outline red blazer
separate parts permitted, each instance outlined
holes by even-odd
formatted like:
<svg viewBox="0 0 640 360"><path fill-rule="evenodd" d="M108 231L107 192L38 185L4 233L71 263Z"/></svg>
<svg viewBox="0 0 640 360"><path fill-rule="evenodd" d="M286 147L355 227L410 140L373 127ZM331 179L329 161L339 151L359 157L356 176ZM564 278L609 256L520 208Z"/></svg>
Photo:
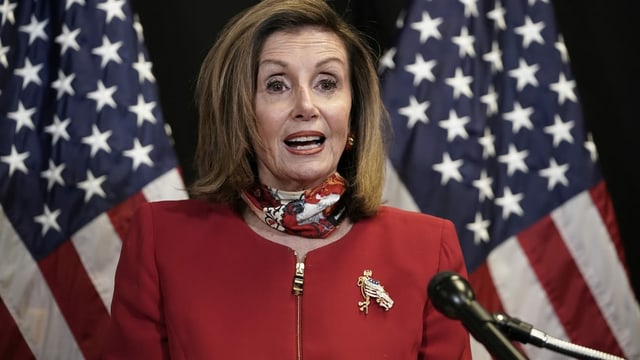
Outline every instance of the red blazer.
<svg viewBox="0 0 640 360"><path fill-rule="evenodd" d="M428 281L439 271L451 270L467 276L453 223L436 217L385 207L373 218L357 222L343 239L307 253L302 296L291 294L297 259L292 249L259 237L244 222L241 216L226 207L195 200L152 203L143 205L134 218L129 236L125 239L117 270L112 308L112 324L104 355L104 359L272 359L276 360L433 359L471 359L469 335L460 322L446 318L433 307L427 296ZM357 304L364 299L357 280L367 268L372 271L371 278L379 281L395 303L387 312L372 299L366 315Z"/></svg>

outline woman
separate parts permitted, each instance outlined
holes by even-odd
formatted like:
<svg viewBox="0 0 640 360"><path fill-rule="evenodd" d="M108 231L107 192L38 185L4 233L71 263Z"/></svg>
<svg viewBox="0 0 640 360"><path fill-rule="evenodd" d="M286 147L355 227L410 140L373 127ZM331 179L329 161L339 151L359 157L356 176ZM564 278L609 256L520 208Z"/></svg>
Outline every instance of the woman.
<svg viewBox="0 0 640 360"><path fill-rule="evenodd" d="M368 47L323 0L265 0L232 19L204 61L199 79L200 128L196 162L200 177L191 188L192 200L144 204L138 211L120 258L112 307L112 328L104 358L241 359L470 359L469 336L459 322L448 319L435 310L427 296L427 283L438 271L451 270L467 275L452 222L380 205L386 155L383 136L388 133L386 113L381 101L378 80Z"/></svg>

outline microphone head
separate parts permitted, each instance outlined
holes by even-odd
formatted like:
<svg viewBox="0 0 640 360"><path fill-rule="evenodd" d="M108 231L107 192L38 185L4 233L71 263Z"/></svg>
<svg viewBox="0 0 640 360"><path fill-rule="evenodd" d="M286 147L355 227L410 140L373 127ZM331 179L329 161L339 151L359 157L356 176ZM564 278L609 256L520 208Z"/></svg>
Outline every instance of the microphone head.
<svg viewBox="0 0 640 360"><path fill-rule="evenodd" d="M461 310L463 313L475 299L475 295L468 281L458 274L451 271L444 271L436 274L430 281L428 287L428 294L435 307L446 316L453 319L461 319Z"/></svg>

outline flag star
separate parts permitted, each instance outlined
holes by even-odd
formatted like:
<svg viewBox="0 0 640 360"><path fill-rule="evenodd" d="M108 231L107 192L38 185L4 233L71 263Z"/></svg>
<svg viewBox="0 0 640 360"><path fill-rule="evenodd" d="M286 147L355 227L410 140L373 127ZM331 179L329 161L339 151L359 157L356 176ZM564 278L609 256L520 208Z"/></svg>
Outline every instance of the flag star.
<svg viewBox="0 0 640 360"><path fill-rule="evenodd" d="M125 4L125 0L106 0L106 1L98 4L97 7L99 9L106 12L106 22L109 23L115 17L121 20L125 20L126 18L123 8L124 4Z"/></svg>
<svg viewBox="0 0 640 360"><path fill-rule="evenodd" d="M405 66L405 70L413 74L414 77L413 82L413 86L418 86L423 79L431 81L435 81L435 77L432 71L436 64L437 64L436 60L425 61L420 53L416 53L415 62L411 64Z"/></svg>
<svg viewBox="0 0 640 360"><path fill-rule="evenodd" d="M561 56L562 62L566 64L569 60L568 51L564 42L562 35L558 35L558 39L555 44L555 48L557 49Z"/></svg>
<svg viewBox="0 0 640 360"><path fill-rule="evenodd" d="M553 136L553 146L556 147L564 140L572 144L573 142L573 137L571 134L571 130L574 126L574 122L572 121L563 122L560 116L557 113L554 117L554 124L547 126L543 128L544 132Z"/></svg>
<svg viewBox="0 0 640 360"><path fill-rule="evenodd" d="M512 176L516 170L519 170L526 174L529 170L525 162L525 160L529 153L529 151L527 150L518 151L516 147L510 143L508 153L504 155L498 156L498 160L503 163L507 164L507 175Z"/></svg>
<svg viewBox="0 0 640 360"><path fill-rule="evenodd" d="M70 137L67 131L67 128L70 123L70 119L68 118L62 121L61 121L57 115L54 115L53 123L45 127L45 132L49 133L52 137L52 144L55 145L60 138L69 141Z"/></svg>
<svg viewBox="0 0 640 360"><path fill-rule="evenodd" d="M459 56L463 57L467 55L471 57L475 57L476 56L474 47L475 37L469 34L467 27L463 26L460 31L460 35L452 37L452 42L459 46Z"/></svg>
<svg viewBox="0 0 640 360"><path fill-rule="evenodd" d="M50 191L52 187L56 184L63 186L65 185L62 176L62 172L66 165L63 163L57 166L54 164L53 160L49 159L49 168L41 173L41 177L45 178L47 181L47 190Z"/></svg>
<svg viewBox="0 0 640 360"><path fill-rule="evenodd" d="M459 117L454 109L449 110L449 118L445 120L440 121L438 125L442 128L447 130L447 141L451 142L458 136L466 140L469 136L464 126L470 121L470 116Z"/></svg>
<svg viewBox="0 0 640 360"><path fill-rule="evenodd" d="M486 13L487 18L494 21L495 26L500 30L506 30L506 24L505 19L506 11L500 2L501 1L496 1L495 8Z"/></svg>
<svg viewBox="0 0 640 360"><path fill-rule="evenodd" d="M464 6L464 16L468 18L471 17L477 17L478 15L477 0L459 0Z"/></svg>
<svg viewBox="0 0 640 360"><path fill-rule="evenodd" d="M576 85L575 80L567 80L564 73L560 72L558 82L549 85L551 89L558 94L558 101L560 105L564 104L565 100L568 99L574 102L577 102L577 98L574 89Z"/></svg>
<svg viewBox="0 0 640 360"><path fill-rule="evenodd" d="M29 85L28 84L32 82L40 86L42 82L38 74L42 68L44 64L32 65L30 60L26 57L24 66L21 68L17 68L14 70L14 74L23 78L22 89Z"/></svg>
<svg viewBox="0 0 640 360"><path fill-rule="evenodd" d="M545 26L543 22L533 23L530 17L526 15L525 20L525 24L521 26L514 29L515 33L523 36L523 46L526 50L532 42L536 42L540 44L544 44L544 40L541 34L542 30Z"/></svg>
<svg viewBox="0 0 640 360"><path fill-rule="evenodd" d="M112 133L111 129L104 132L101 132L95 124L92 127L92 134L88 136L82 138L82 142L87 145L91 146L91 157L94 157L99 150L104 150L105 152L110 153L111 149L107 142Z"/></svg>
<svg viewBox="0 0 640 360"><path fill-rule="evenodd" d="M490 63L492 72L501 71L503 70L502 56L502 52L497 41L492 41L492 48L490 52L486 53L482 56L482 59Z"/></svg>
<svg viewBox="0 0 640 360"><path fill-rule="evenodd" d="M133 27L136 33L138 41L140 42L144 42L144 34L143 27L139 19L139 15L138 14L134 14Z"/></svg>
<svg viewBox="0 0 640 360"><path fill-rule="evenodd" d="M421 21L417 22L411 24L411 28L420 32L420 43L423 44L431 37L437 39L441 39L441 34L438 29L438 26L443 22L442 18L432 19L428 12L422 12L422 17Z"/></svg>
<svg viewBox="0 0 640 360"><path fill-rule="evenodd" d="M551 190L559 183L565 186L568 186L568 180L566 174L569 168L569 164L558 165L555 159L551 157L549 167L539 171L539 174L544 177L548 179L548 184L547 189Z"/></svg>
<svg viewBox="0 0 640 360"><path fill-rule="evenodd" d="M8 46L4 46L3 47L2 42L0 38L0 65L1 65L6 68L8 68L8 62L7 55L10 50L10 47Z"/></svg>
<svg viewBox="0 0 640 360"><path fill-rule="evenodd" d="M71 48L77 51L80 47L76 39L80 32L80 28L70 31L66 24L63 24L62 30L61 34L56 37L55 40L56 43L60 44L61 48L60 54L64 55L67 50Z"/></svg>
<svg viewBox="0 0 640 360"><path fill-rule="evenodd" d="M512 122L513 129L514 133L518 133L521 128L524 127L530 130L533 129L533 124L530 119L530 117L534 112L533 107L523 108L522 107L519 102L516 101L514 104L514 109L510 112L504 113L503 115L504 119Z"/></svg>
<svg viewBox="0 0 640 360"><path fill-rule="evenodd" d="M138 61L132 64L133 67L138 73L139 82L142 83L146 80L153 82L156 80L152 72L152 64L150 61L146 61L145 57L143 53L138 53Z"/></svg>
<svg viewBox="0 0 640 360"><path fill-rule="evenodd" d="M502 217L506 220L512 213L517 215L522 216L524 212L520 204L524 196L522 193L517 194L513 194L508 186L504 190L504 196L497 198L495 202L498 206L502 207Z"/></svg>
<svg viewBox="0 0 640 360"><path fill-rule="evenodd" d="M51 87L57 91L57 97L58 101L65 93L72 96L76 93L75 92L72 86L72 82L74 81L76 75L73 73L67 76L60 70L58 72L58 79L52 82Z"/></svg>
<svg viewBox="0 0 640 360"><path fill-rule="evenodd" d="M30 24L21 26L19 27L19 31L25 32L29 35L29 39L28 44L31 45L35 40L39 38L46 41L48 38L44 30L44 29L48 22L48 19L43 20L42 22L38 22L35 16L36 15L32 15Z"/></svg>
<svg viewBox="0 0 640 360"><path fill-rule="evenodd" d="M488 243L490 239L488 229L490 225L490 220L486 220L482 218L481 212L476 212L474 222L466 224L466 228L474 233L474 244L478 245L482 242Z"/></svg>
<svg viewBox="0 0 640 360"><path fill-rule="evenodd" d="M139 139L134 139L134 144L132 148L124 151L124 155L131 158L133 161L132 169L135 170L142 164L145 164L149 166L153 166L153 162L149 156L149 153L154 149L152 144L147 145L143 147L140 143Z"/></svg>
<svg viewBox="0 0 640 360"><path fill-rule="evenodd" d="M498 94L495 90L494 86L491 84L489 86L486 94L480 97L480 101L486 105L487 107L486 115L489 116L497 114L499 109L498 104Z"/></svg>
<svg viewBox="0 0 640 360"><path fill-rule="evenodd" d="M462 94L470 98L474 95L473 94L470 85L473 80L473 76L464 76L462 69L458 67L455 72L455 76L445 79L445 83L453 88L453 95L454 99L458 99L461 93Z"/></svg>
<svg viewBox="0 0 640 360"><path fill-rule="evenodd" d="M539 70L540 66L536 64L529 66L524 59L519 59L519 67L508 72L510 76L517 79L517 90L520 91L528 84L530 84L533 86L537 86L538 82L534 74Z"/></svg>
<svg viewBox="0 0 640 360"><path fill-rule="evenodd" d="M43 214L34 217L34 221L42 225L42 236L45 236L50 229L53 229L59 232L62 230L57 222L57 219L61 212L60 208L54 211L52 213L46 204L44 206L44 210Z"/></svg>
<svg viewBox="0 0 640 360"><path fill-rule="evenodd" d="M427 116L426 111L431 104L427 101L419 103L415 97L416 96L411 95L409 101L411 102L408 106L400 108L397 113L407 117L408 119L407 127L410 129L419 121L426 124L429 120Z"/></svg>
<svg viewBox="0 0 640 360"><path fill-rule="evenodd" d="M397 50L394 46L386 51L380 59L379 62L379 70L378 68L379 74L383 72L387 69L394 69L395 67L395 63L394 58L397 52Z"/></svg>
<svg viewBox="0 0 640 360"><path fill-rule="evenodd" d="M148 121L153 124L156 124L156 119L153 114L152 111L156 104L155 100L150 102L145 102L143 95L139 94L137 100L137 104L128 107L130 111L136 114L137 118L137 126L140 127L145 122L143 121Z"/></svg>
<svg viewBox="0 0 640 360"><path fill-rule="evenodd" d="M490 176L489 178L485 169L483 169L480 174L480 178L472 181L472 185L478 189L479 193L479 201L481 202L487 199L493 199L494 197L493 191L491 187L493 180Z"/></svg>
<svg viewBox="0 0 640 360"><path fill-rule="evenodd" d="M106 194L101 185L107 180L107 176L103 175L97 178L92 174L91 170L87 170L87 175L85 180L78 183L76 186L85 192L84 201L87 204L91 198L96 195L102 198L106 198Z"/></svg>
<svg viewBox="0 0 640 360"><path fill-rule="evenodd" d="M588 133L587 138L585 141L584 145L585 149L589 152L591 160L593 162L597 161L598 157L597 149L591 133Z"/></svg>
<svg viewBox="0 0 640 360"><path fill-rule="evenodd" d="M483 136L478 139L479 144L482 146L483 151L482 156L484 160L491 156L495 156L495 145L494 147L495 140L495 136L491 132L490 127L485 127Z"/></svg>
<svg viewBox="0 0 640 360"><path fill-rule="evenodd" d="M1 13L0 27L4 25L6 20L7 21L12 24L16 23L15 22L14 11L15 7L16 9L17 3L11 3L10 0L3 0L3 2L0 6L0 15Z"/></svg>
<svg viewBox="0 0 640 360"><path fill-rule="evenodd" d="M108 61L113 61L119 64L122 63L122 59L118 53L118 49L123 45L122 40L115 43L111 43L107 36L103 34L102 42L101 46L93 49L92 53L101 57L101 67L104 68L110 62Z"/></svg>
<svg viewBox="0 0 640 360"><path fill-rule="evenodd" d="M438 172L442 175L441 180L441 185L446 185L452 178L458 181L458 182L462 182L462 176L459 169L463 164L463 160L459 159L454 161L451 159L449 154L446 151L443 155L442 163L433 164L433 169Z"/></svg>
<svg viewBox="0 0 640 360"><path fill-rule="evenodd" d="M18 109L16 111L8 113L7 116L10 119L16 121L16 133L20 131L22 127L26 126L28 128L35 131L35 126L31 118L33 114L35 114L37 108L33 107L26 110L21 100L18 105Z"/></svg>
<svg viewBox="0 0 640 360"><path fill-rule="evenodd" d="M26 151L22 153L18 153L15 145L12 145L10 155L0 156L0 161L9 164L9 176L12 176L15 171L18 170L24 173L24 174L28 174L28 170L25 164L25 160L29 157L29 153L30 152Z"/></svg>
<svg viewBox="0 0 640 360"><path fill-rule="evenodd" d="M87 96L89 98L96 101L97 109L98 112L101 111L104 106L107 105L115 109L116 108L116 104L113 98L113 94L118 90L116 85L106 88L102 80L98 80L97 86L96 90L88 93Z"/></svg>
<svg viewBox="0 0 640 360"><path fill-rule="evenodd" d="M68 10L72 5L76 3L81 6L84 6L85 4L85 0L66 0L65 10Z"/></svg>

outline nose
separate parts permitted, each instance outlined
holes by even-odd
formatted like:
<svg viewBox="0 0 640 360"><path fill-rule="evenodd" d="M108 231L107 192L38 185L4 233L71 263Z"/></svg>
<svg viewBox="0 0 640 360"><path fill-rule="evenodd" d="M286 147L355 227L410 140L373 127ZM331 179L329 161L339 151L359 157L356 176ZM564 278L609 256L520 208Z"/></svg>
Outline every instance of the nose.
<svg viewBox="0 0 640 360"><path fill-rule="evenodd" d="M313 99L313 95L310 89L303 86L297 88L295 97L294 118L301 120L309 120L317 116L317 109L314 103Z"/></svg>

